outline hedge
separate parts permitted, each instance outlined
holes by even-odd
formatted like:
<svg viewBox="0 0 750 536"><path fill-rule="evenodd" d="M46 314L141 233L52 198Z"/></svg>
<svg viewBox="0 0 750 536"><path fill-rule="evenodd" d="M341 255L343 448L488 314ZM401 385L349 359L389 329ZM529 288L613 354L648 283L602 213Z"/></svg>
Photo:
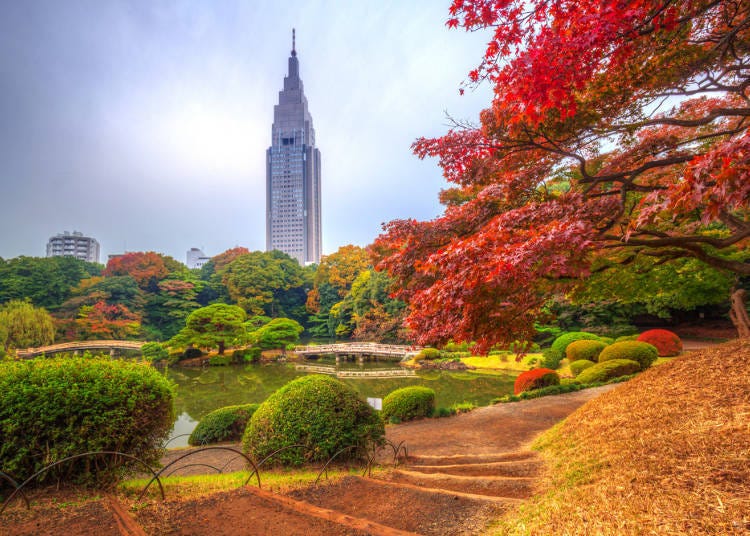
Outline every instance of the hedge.
<svg viewBox="0 0 750 536"><path fill-rule="evenodd" d="M600 340L599 336L591 333L583 332L568 332L555 339L551 346L552 349L564 355L569 344L575 341L582 340Z"/></svg>
<svg viewBox="0 0 750 536"><path fill-rule="evenodd" d="M440 358L441 354L439 350L434 348L429 348L429 347L421 350L414 358L415 361L428 360L432 360Z"/></svg>
<svg viewBox="0 0 750 536"><path fill-rule="evenodd" d="M226 441L240 441L250 418L258 408L260 404L247 404L222 407L209 413L202 418L187 440L190 445L202 445Z"/></svg>
<svg viewBox="0 0 750 536"><path fill-rule="evenodd" d="M654 329L642 332L636 340L650 344L657 348L659 357L671 357L679 355L682 351L683 346L681 340L678 335L668 330L660 329Z"/></svg>
<svg viewBox="0 0 750 536"><path fill-rule="evenodd" d="M595 340L578 340L570 343L566 349L566 356L570 364L578 360L588 360L594 362L596 362L600 353L608 345L604 342Z"/></svg>
<svg viewBox="0 0 750 536"><path fill-rule="evenodd" d="M596 363L591 360L582 359L572 362L569 367L574 376L578 376L582 371L590 367L595 365Z"/></svg>
<svg viewBox="0 0 750 536"><path fill-rule="evenodd" d="M341 450L351 446L365 448L372 443L381 444L384 437L384 426L379 414L359 398L355 390L335 378L321 375L310 375L293 380L278 390L262 403L251 418L243 436L243 449L258 461L280 448L300 444L301 448L288 449L276 455L274 460L287 465L299 465L308 461L325 461ZM355 448L342 454L339 458L353 457L359 454Z"/></svg>
<svg viewBox="0 0 750 536"><path fill-rule="evenodd" d="M387 421L393 418L403 421L424 417L430 417L435 409L435 391L429 388L417 386L413 386L395 390L386 396L383 401L382 410L382 418Z"/></svg>
<svg viewBox="0 0 750 536"><path fill-rule="evenodd" d="M658 350L652 345L647 343L636 341L623 341L611 345L605 348L600 354L598 359L600 363L610 360L617 359L623 359L635 361L639 363L642 371L646 369L658 358Z"/></svg>
<svg viewBox="0 0 750 536"><path fill-rule="evenodd" d="M173 388L169 381L157 371L146 364L98 358L58 358L0 363L0 470L23 480L48 465L73 455L99 451L119 451L135 456L152 465L157 463L162 453L161 445L168 437L174 421ZM82 483L110 481L127 469L143 467L124 459L113 462L112 456L103 456L97 460L88 458L66 464L57 471L45 473L46 479L69 480Z"/></svg>
<svg viewBox="0 0 750 536"><path fill-rule="evenodd" d="M598 363L584 370L576 377L576 381L585 384L597 382L603 382L621 376L632 374L641 370L640 364L635 361L623 359L614 359Z"/></svg>
<svg viewBox="0 0 750 536"><path fill-rule="evenodd" d="M516 379L514 383L514 394L517 395L522 392L549 386L554 385L559 385L560 379L558 375L554 370L543 368L537 368L521 373Z"/></svg>

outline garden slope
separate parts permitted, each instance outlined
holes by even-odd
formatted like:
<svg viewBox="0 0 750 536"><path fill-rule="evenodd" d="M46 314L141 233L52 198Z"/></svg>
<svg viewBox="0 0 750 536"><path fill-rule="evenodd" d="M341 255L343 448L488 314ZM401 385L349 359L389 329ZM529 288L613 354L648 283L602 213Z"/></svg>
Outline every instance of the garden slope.
<svg viewBox="0 0 750 536"><path fill-rule="evenodd" d="M691 353L653 369L588 403L538 440L536 444L552 468L546 482L548 492L506 516L498 532L505 534L747 534L750 529L750 342L745 339Z"/></svg>

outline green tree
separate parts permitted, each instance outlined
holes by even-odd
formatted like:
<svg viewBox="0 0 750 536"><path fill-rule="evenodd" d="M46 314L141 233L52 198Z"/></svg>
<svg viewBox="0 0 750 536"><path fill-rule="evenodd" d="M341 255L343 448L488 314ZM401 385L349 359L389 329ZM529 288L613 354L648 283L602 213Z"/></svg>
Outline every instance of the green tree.
<svg viewBox="0 0 750 536"><path fill-rule="evenodd" d="M306 297L306 286L310 285L306 272L295 259L280 251L262 252L257 251L238 256L228 264L222 273L222 280L226 287L231 300L251 314L275 317L287 317L302 321L307 317L304 308Z"/></svg>
<svg viewBox="0 0 750 536"><path fill-rule="evenodd" d="M218 353L222 355L228 345L237 342L244 342L246 335L245 321L248 317L242 308L234 305L220 304L213 304L193 311L187 318L186 325L170 342L169 346L185 346L190 344L205 348L218 348Z"/></svg>
<svg viewBox="0 0 750 536"><path fill-rule="evenodd" d="M0 259L0 304L13 300L22 300L29 299L34 305L52 310L56 309L67 299L71 296L73 290L81 281L100 274L101 266L71 257L59 257L41 258L21 256L7 261Z"/></svg>
<svg viewBox="0 0 750 536"><path fill-rule="evenodd" d="M55 329L52 318L44 309L35 307L28 301L14 300L0 306L0 341L6 352L10 349L33 347L49 344L54 341Z"/></svg>
<svg viewBox="0 0 750 536"><path fill-rule="evenodd" d="M256 344L263 349L285 349L288 345L298 343L300 334L305 330L299 323L291 319L285 318L277 318L272 320L252 334Z"/></svg>

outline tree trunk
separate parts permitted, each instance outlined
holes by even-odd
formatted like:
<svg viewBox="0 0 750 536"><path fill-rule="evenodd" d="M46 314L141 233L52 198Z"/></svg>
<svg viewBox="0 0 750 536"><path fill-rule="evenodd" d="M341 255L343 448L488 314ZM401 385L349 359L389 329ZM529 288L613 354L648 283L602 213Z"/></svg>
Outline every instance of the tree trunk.
<svg viewBox="0 0 750 536"><path fill-rule="evenodd" d="M738 332L739 338L750 338L750 319L745 304L746 291L743 289L737 289L732 292L731 299L731 307L729 315Z"/></svg>
<svg viewBox="0 0 750 536"><path fill-rule="evenodd" d="M218 344L218 355L223 355L225 350L225 343L224 341L220 341Z"/></svg>

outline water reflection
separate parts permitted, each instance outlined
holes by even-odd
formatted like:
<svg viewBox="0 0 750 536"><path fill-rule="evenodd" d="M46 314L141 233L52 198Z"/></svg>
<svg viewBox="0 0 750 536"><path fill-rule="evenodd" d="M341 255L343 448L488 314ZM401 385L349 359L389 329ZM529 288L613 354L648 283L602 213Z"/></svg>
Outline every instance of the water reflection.
<svg viewBox="0 0 750 536"><path fill-rule="evenodd" d="M307 373L296 370L292 363L276 363L274 364L200 368L186 368L174 367L166 369L164 373L177 385L175 408L178 417L171 437L190 433L200 419L209 412L220 407L231 405L263 402L271 393L290 381ZM472 402L478 405L486 405L494 398L512 392L514 375L487 376L464 371L442 371L430 370L419 372L417 377L402 377L367 379L344 378L345 383L351 385L363 398L370 397L384 398L391 391L405 386L420 385L435 389L437 407L447 407L455 403ZM341 363L340 367L362 369L393 368L397 364L384 362L368 362L363 364L353 363ZM169 443L170 448L187 445L187 437L180 437ZM318 361L314 364L335 366L335 361Z"/></svg>

